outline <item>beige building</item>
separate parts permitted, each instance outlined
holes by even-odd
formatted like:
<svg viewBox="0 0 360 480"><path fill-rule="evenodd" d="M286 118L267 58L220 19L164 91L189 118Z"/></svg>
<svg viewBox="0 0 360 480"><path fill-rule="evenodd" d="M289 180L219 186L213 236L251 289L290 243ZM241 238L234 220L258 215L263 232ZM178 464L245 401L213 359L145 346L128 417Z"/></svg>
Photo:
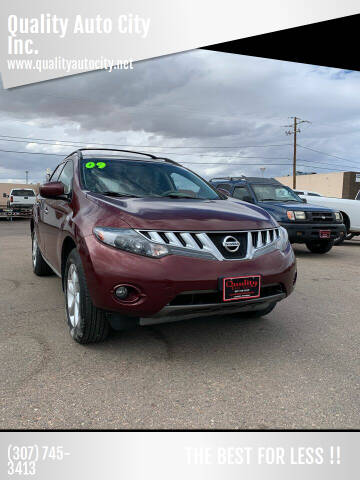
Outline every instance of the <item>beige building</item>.
<svg viewBox="0 0 360 480"><path fill-rule="evenodd" d="M9 195L11 189L16 188L30 188L34 190L36 194L39 192L39 184L32 184L4 183L0 183L0 205L6 205L8 200L5 195Z"/></svg>
<svg viewBox="0 0 360 480"><path fill-rule="evenodd" d="M324 196L340 198L354 199L357 193L360 189L360 173L352 172L328 172L330 173L296 175L296 190L307 190L317 192ZM283 177L275 177L279 182L292 188L293 180L292 176L287 176Z"/></svg>

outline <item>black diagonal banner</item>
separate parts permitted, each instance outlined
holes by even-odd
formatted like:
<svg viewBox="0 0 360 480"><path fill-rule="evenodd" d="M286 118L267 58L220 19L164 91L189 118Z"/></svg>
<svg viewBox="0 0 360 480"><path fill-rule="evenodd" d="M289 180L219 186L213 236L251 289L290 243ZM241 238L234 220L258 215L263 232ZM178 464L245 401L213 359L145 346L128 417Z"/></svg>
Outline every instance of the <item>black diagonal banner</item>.
<svg viewBox="0 0 360 480"><path fill-rule="evenodd" d="M218 44L205 47L206 49L252 56L325 66L351 70L360 70L360 57L357 52L357 47L359 40L360 14L336 19L270 33Z"/></svg>

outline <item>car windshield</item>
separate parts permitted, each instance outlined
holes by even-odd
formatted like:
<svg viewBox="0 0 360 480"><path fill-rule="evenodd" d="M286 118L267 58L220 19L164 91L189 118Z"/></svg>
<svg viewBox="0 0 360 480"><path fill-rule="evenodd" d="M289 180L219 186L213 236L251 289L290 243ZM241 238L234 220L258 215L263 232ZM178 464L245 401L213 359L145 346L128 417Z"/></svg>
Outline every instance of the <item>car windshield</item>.
<svg viewBox="0 0 360 480"><path fill-rule="evenodd" d="M22 196L20 197L26 196L31 197L35 196L35 193L31 190L13 190L11 194L13 196Z"/></svg>
<svg viewBox="0 0 360 480"><path fill-rule="evenodd" d="M81 160L80 168L83 188L93 192L111 196L148 197L187 198L196 199L220 199L220 195L203 180L193 173L179 166L168 163L160 163L153 161L118 159L113 158L86 158Z"/></svg>
<svg viewBox="0 0 360 480"><path fill-rule="evenodd" d="M251 184L252 188L259 202L264 201L293 202L299 202L303 203L301 198L294 192L289 188L285 186L281 185L273 184Z"/></svg>

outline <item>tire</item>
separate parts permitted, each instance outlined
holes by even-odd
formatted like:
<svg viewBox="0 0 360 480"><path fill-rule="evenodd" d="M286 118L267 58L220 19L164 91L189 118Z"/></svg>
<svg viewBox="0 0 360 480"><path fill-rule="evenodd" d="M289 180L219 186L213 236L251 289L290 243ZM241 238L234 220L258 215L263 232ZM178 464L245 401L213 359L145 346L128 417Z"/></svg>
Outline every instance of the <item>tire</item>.
<svg viewBox="0 0 360 480"><path fill-rule="evenodd" d="M251 312L247 312L243 314L244 318L258 318L266 315L270 313L274 310L275 307L277 302L273 302L266 308L260 310L256 310Z"/></svg>
<svg viewBox="0 0 360 480"><path fill-rule="evenodd" d="M350 240L356 235L353 233L349 233L345 236L345 240Z"/></svg>
<svg viewBox="0 0 360 480"><path fill-rule="evenodd" d="M338 237L334 240L334 245L338 245L336 246L343 244L345 240L346 240L348 235L347 235L346 231L345 233L343 233Z"/></svg>
<svg viewBox="0 0 360 480"><path fill-rule="evenodd" d="M109 324L103 311L94 306L90 296L80 256L75 248L70 253L67 259L64 275L64 288L67 320L71 336L77 343L84 344L103 342L107 338L109 331Z"/></svg>
<svg viewBox="0 0 360 480"><path fill-rule="evenodd" d="M312 242L308 242L307 241L306 246L312 253L323 254L329 252L332 248L334 244L334 240L319 240L317 241Z"/></svg>
<svg viewBox="0 0 360 480"><path fill-rule="evenodd" d="M48 276L53 274L52 270L49 266L44 260L38 245L37 240L36 233L32 231L32 260L33 272L38 276Z"/></svg>
<svg viewBox="0 0 360 480"><path fill-rule="evenodd" d="M346 230L344 234L340 236L334 241L334 245L339 245L343 244L345 240L351 240L351 239L353 236L354 235L349 232L350 228L350 221L348 217L343 214L343 218L345 227Z"/></svg>

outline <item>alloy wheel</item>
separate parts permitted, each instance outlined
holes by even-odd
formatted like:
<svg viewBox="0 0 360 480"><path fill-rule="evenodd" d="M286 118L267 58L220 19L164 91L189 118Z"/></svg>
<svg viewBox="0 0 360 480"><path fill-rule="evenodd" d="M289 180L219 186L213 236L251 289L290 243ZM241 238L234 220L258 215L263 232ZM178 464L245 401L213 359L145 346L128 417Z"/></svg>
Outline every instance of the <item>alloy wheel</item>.
<svg viewBox="0 0 360 480"><path fill-rule="evenodd" d="M67 303L67 307L69 318L71 324L74 328L78 326L80 319L80 286L78 274L75 264L72 263L68 269L67 280L66 299Z"/></svg>
<svg viewBox="0 0 360 480"><path fill-rule="evenodd" d="M36 235L35 233L33 237L32 252L32 259L34 268L36 267L37 259L37 249L38 247Z"/></svg>

